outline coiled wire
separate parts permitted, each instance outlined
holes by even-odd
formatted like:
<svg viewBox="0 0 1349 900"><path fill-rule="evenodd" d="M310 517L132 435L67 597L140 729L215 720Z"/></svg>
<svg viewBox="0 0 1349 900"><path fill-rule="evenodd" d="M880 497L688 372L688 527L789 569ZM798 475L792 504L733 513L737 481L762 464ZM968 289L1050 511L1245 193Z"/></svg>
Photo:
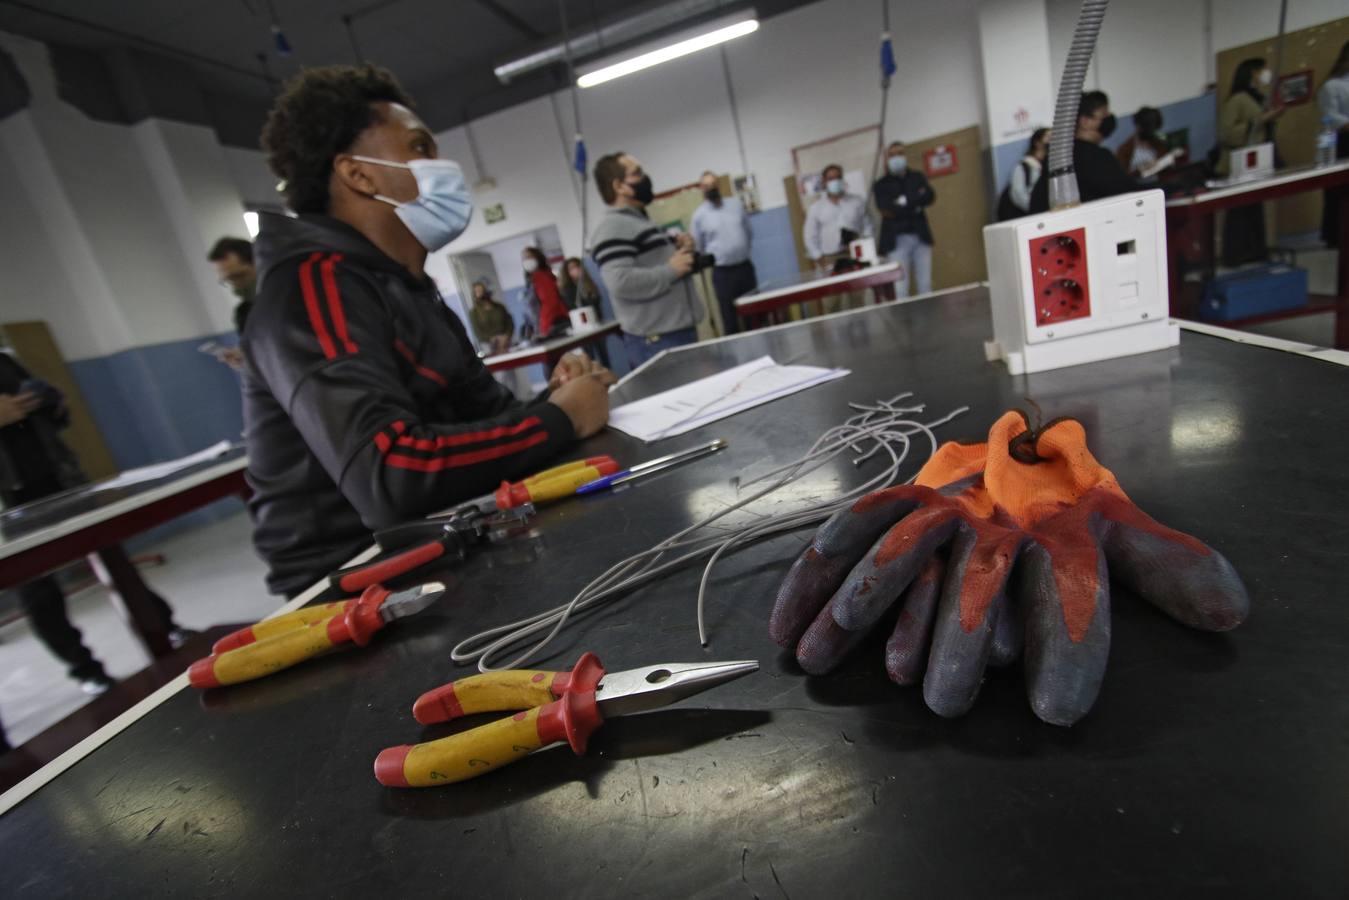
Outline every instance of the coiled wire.
<svg viewBox="0 0 1349 900"><path fill-rule="evenodd" d="M768 481L768 486L741 498L640 553L619 561L584 587L566 604L471 635L458 643L450 653L456 663L475 662L481 672L518 668L540 655L576 615L622 593L680 567L697 558L709 555L698 589L697 612L700 642L706 647L708 640L704 614L706 592L712 567L724 554L761 539L821 522L862 495L895 484L916 435L926 439L928 457L938 448L934 429L969 411L964 406L927 423L909 417L924 411L923 404L903 407L895 405L913 395L906 393L871 405L849 404L857 413L821 434L802 457L739 485L737 491ZM738 510L749 512L750 505L817 469L849 450L858 454L853 463L859 466L878 454L889 459L883 470L863 483L834 498L789 513L755 514L756 522L727 528L719 534L695 534ZM497 658L530 641L534 642L507 662L497 663ZM680 554L667 559L674 550Z"/></svg>

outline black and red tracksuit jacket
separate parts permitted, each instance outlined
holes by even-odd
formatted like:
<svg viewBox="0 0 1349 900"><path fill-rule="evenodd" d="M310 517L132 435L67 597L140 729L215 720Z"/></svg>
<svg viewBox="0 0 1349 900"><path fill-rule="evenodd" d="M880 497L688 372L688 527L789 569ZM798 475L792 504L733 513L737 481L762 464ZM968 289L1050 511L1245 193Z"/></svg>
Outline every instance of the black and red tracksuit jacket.
<svg viewBox="0 0 1349 900"><path fill-rule="evenodd" d="M261 280L241 341L245 353L244 404L255 547L269 565L268 588L289 595L303 590L369 544L372 531L437 511L540 469L576 436L565 412L540 398L530 404L521 403L485 369L457 316L446 307L429 278L417 279L349 226L325 216L262 214L255 252Z"/></svg>

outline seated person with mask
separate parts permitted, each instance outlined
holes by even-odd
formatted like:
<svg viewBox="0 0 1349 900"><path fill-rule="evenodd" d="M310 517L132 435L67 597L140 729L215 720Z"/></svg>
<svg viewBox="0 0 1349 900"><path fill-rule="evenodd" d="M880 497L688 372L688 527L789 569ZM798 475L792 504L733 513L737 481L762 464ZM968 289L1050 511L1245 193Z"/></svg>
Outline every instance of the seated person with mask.
<svg viewBox="0 0 1349 900"><path fill-rule="evenodd" d="M1139 190L1139 184L1126 173L1116 156L1101 144L1115 131L1116 117L1110 112L1108 95L1100 91L1090 91L1083 94L1080 100L1073 148L1073 163L1081 201L1086 202ZM1030 213L1049 211L1048 189L1054 173L1047 167L1032 191Z"/></svg>
<svg viewBox="0 0 1349 900"><path fill-rule="evenodd" d="M373 66L308 68L287 85L270 114L261 139L271 168L281 180L294 217L263 213L255 249L260 279L245 338L244 402L255 546L269 566L268 585L274 592L295 595L369 544L371 531L432 513L545 467L567 446L600 430L607 420L610 373L580 355L568 355L551 376L551 393L528 404L517 401L483 366L459 318L447 308L424 268L428 252L444 247L465 229L473 204L458 164L437 158L436 142L391 74Z"/></svg>

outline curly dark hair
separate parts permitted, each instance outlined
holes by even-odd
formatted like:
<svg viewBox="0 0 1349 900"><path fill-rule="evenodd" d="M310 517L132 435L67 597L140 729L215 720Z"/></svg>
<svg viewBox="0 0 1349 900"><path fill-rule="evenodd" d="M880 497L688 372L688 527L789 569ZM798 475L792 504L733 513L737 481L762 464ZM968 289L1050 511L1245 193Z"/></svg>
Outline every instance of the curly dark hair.
<svg viewBox="0 0 1349 900"><path fill-rule="evenodd" d="M389 70L367 64L362 66L340 65L306 69L289 81L273 106L261 135L261 145L268 155L269 168L283 181L282 189L292 210L298 213L326 213L329 205L329 182L334 156L347 151L362 132L379 120L374 104L384 101L412 107L412 102Z"/></svg>

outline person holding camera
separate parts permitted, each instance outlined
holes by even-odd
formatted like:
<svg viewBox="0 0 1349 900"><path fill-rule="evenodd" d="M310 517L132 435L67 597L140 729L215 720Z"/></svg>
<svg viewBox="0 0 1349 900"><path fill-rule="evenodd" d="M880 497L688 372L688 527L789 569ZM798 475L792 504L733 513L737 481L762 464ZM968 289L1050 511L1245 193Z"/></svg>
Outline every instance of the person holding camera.
<svg viewBox="0 0 1349 900"><path fill-rule="evenodd" d="M750 258L751 233L747 214L739 199L732 197L722 198L717 175L709 170L704 172L699 183L704 199L692 216L691 231L699 252L713 257L712 282L720 310L724 334L729 335L739 331L739 321L735 308L735 299L757 289L756 271Z"/></svg>
<svg viewBox="0 0 1349 900"><path fill-rule="evenodd" d="M653 199L652 183L636 158L621 152L600 157L593 170L598 190L609 208L592 234L591 249L611 299L631 365L635 368L663 350L697 342L696 326L705 312L688 276L698 268L693 237L684 233L673 239L647 217L646 209Z"/></svg>

